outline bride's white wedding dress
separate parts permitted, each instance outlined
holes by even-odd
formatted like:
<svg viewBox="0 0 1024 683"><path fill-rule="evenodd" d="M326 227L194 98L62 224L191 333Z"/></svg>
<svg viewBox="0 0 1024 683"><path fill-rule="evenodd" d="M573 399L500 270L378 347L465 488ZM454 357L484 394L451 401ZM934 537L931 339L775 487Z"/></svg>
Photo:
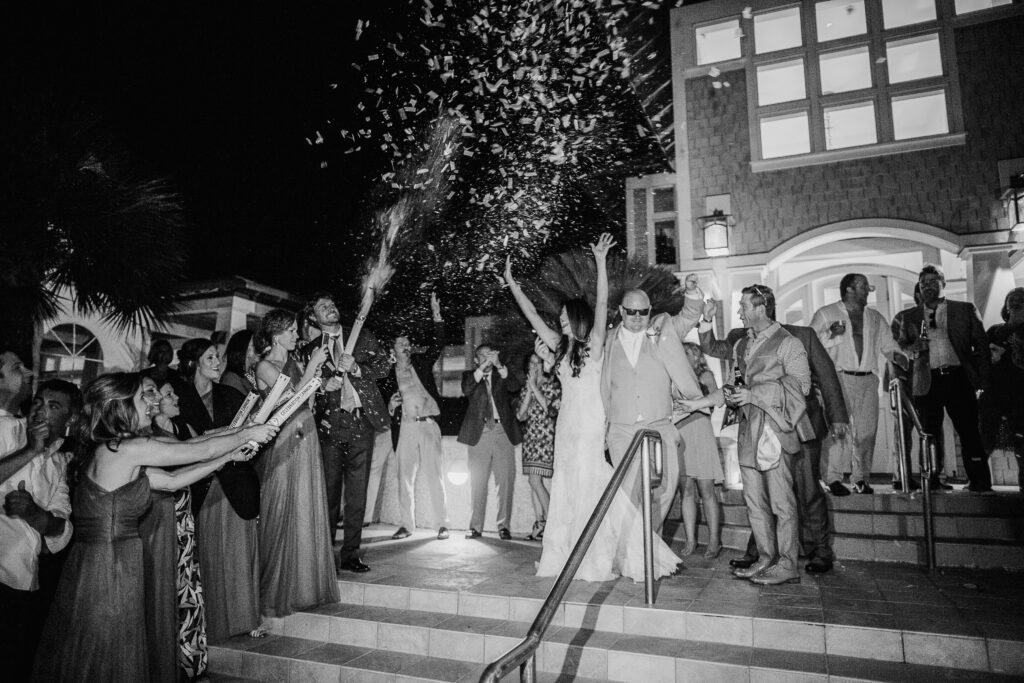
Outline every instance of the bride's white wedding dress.
<svg viewBox="0 0 1024 683"><path fill-rule="evenodd" d="M556 423L553 476L551 480L550 501L537 576L555 576L560 572L614 472L604 458L605 413L601 395L601 370L604 355L599 351L587 358L578 378L573 376L567 360L559 364L558 373L562 388L561 408ZM607 581L621 575L640 582L644 577L642 517L639 509L620 489L574 578L587 581ZM655 577L671 574L681 561L655 532ZM637 458L632 467L640 466Z"/></svg>

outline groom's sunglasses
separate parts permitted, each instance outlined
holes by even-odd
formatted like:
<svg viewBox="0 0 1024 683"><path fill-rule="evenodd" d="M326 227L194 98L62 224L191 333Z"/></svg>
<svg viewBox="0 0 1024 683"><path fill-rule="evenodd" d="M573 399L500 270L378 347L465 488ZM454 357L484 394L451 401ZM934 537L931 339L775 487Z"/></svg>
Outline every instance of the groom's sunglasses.
<svg viewBox="0 0 1024 683"><path fill-rule="evenodd" d="M646 316L650 314L651 308L649 307L640 309L636 309L624 307L622 307L623 312L628 316Z"/></svg>

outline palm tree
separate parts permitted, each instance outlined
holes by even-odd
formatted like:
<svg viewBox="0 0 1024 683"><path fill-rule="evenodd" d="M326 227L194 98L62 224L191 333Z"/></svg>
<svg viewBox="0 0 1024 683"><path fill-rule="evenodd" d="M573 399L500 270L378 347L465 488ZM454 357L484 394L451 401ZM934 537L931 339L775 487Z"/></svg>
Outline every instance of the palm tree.
<svg viewBox="0 0 1024 683"><path fill-rule="evenodd" d="M126 153L114 144L112 136L93 116L76 107L10 101L5 106L0 155L0 337L24 351L31 342L34 327L59 312L57 294L63 287L73 287L75 308L81 313L98 313L122 330L131 326L153 324L174 308L169 297L185 266L184 213L180 199L165 180L145 177L134 169Z"/></svg>

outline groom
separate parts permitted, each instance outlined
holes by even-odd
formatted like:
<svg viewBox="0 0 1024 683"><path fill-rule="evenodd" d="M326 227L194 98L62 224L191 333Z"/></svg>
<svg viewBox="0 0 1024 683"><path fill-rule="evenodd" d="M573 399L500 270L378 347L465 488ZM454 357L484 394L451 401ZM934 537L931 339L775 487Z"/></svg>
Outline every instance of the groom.
<svg viewBox="0 0 1024 683"><path fill-rule="evenodd" d="M622 322L607 335L602 373L602 396L608 421L607 444L614 467L621 462L634 435L642 429L655 429L661 434L664 471L661 486L655 493L660 511L658 527L667 515L674 496L679 473L677 453L678 433L671 420L674 393L684 397L702 397L702 392L681 344L681 337L695 325L702 312L699 298L686 297L687 304L678 316L658 315L652 323L650 299L642 289L626 291L619 309ZM632 496L637 486L638 474L630 474L623 484L623 489Z"/></svg>

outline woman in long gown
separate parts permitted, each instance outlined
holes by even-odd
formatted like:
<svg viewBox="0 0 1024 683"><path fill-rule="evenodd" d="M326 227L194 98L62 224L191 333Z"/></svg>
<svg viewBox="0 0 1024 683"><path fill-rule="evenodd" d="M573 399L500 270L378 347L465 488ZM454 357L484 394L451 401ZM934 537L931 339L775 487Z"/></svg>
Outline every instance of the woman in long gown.
<svg viewBox="0 0 1024 683"><path fill-rule="evenodd" d="M139 374L117 373L98 377L83 391L85 405L81 429L83 459L80 482L74 496L76 539L64 568L38 649L33 678L41 683L76 681L83 683L151 680L148 657L147 620L162 616L147 614L143 573L143 543L138 522L150 506L151 490L173 491L206 476L230 460L247 457L240 448L249 442L266 443L277 431L275 427L263 425L236 430L196 443L173 443L139 435L149 423L150 404L143 394L142 378ZM173 473L164 467L179 467Z"/></svg>
<svg viewBox="0 0 1024 683"><path fill-rule="evenodd" d="M596 260L598 278L595 308L591 309L583 298L566 301L560 314L561 336L548 327L512 276L510 260L506 265L505 278L517 303L540 337L535 347L548 364L556 366L562 389L561 408L556 421L554 463L547 522L537 576L555 576L560 572L614 472L604 459L605 414L601 393L601 375L608 309L607 253L615 243L609 234L603 234L596 244L590 245ZM606 581L621 575L637 581L644 577L643 542L640 513L628 496L620 489L574 578L589 581ZM662 576L676 572L680 560L662 540L655 535L655 575Z"/></svg>
<svg viewBox="0 0 1024 683"><path fill-rule="evenodd" d="M284 617L299 609L340 600L331 540L328 534L328 517L325 480L314 416L308 406L304 406L286 421L274 445L259 456L256 466L261 479L261 510L259 531L260 571L260 603L265 625L273 630L273 619ZM255 338L263 358L256 366L257 388L264 393L269 391L282 373L291 379L292 389L298 389L317 375L327 355L322 346L313 353L305 370L301 370L292 355L298 339L295 315L277 308L267 313Z"/></svg>

